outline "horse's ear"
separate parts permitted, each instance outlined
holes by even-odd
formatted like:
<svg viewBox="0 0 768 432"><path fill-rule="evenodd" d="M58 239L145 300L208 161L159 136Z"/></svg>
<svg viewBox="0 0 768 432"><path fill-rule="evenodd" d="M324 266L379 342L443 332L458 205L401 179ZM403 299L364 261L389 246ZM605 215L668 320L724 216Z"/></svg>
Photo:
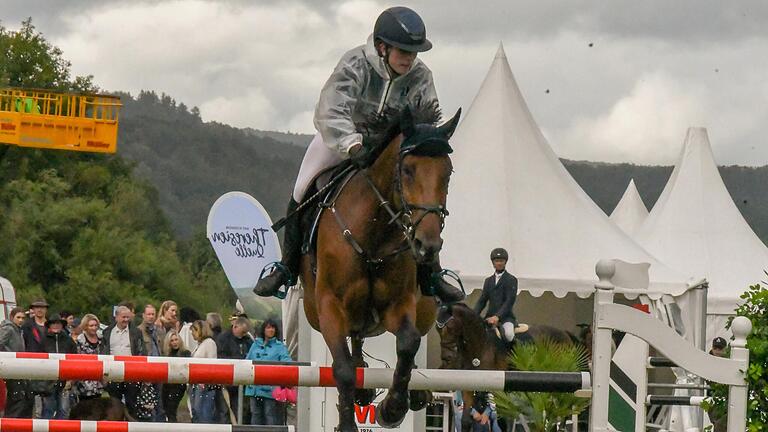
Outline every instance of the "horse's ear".
<svg viewBox="0 0 768 432"><path fill-rule="evenodd" d="M409 106L406 106L403 111L401 117L400 124L400 128L405 137L411 136L415 132L415 128L413 115Z"/></svg>
<svg viewBox="0 0 768 432"><path fill-rule="evenodd" d="M461 109L460 107L451 120L442 125L438 128L439 132L447 139L450 139L454 132L458 124L460 117L461 113Z"/></svg>

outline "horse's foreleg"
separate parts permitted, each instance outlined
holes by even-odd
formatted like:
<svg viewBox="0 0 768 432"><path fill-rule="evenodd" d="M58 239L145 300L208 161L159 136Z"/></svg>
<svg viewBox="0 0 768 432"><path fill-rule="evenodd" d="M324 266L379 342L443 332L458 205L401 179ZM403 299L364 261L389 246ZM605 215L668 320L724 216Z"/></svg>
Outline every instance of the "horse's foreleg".
<svg viewBox="0 0 768 432"><path fill-rule="evenodd" d="M333 359L332 369L338 392L338 407L339 419L338 432L358 432L354 418L355 368L346 341L348 330L345 315L337 301L327 300L321 303L322 308L320 315L326 317L335 317L335 319L324 319L320 321L321 332Z"/></svg>
<svg viewBox="0 0 768 432"><path fill-rule="evenodd" d="M411 376L411 372L415 364L414 360L421 341L421 335L411 320L407 316L402 319L399 329L395 333L396 337L397 363L394 371L393 382L384 401L377 407L377 419L380 425L387 427L396 427L401 423L407 413L409 406L408 386Z"/></svg>
<svg viewBox="0 0 768 432"><path fill-rule="evenodd" d="M368 367L368 365L363 358L363 338L358 334L353 334L351 339L352 359L354 366L359 368L364 367ZM355 402L360 406L365 406L370 405L376 396L376 389L355 389Z"/></svg>

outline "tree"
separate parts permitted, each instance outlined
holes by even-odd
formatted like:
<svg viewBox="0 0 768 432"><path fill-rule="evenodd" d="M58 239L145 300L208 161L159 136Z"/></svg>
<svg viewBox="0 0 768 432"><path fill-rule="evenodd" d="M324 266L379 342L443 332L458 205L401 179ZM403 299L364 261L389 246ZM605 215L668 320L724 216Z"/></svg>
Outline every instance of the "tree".
<svg viewBox="0 0 768 432"><path fill-rule="evenodd" d="M749 432L764 432L768 430L768 288L758 284L752 286L741 297L745 302L737 308L736 315L749 318L753 326L752 332L748 337L746 346L749 350L750 358L747 374L748 390L747 425ZM705 405L713 421L717 419L724 421L727 412L728 386L713 383L710 398ZM732 319L728 322L728 327L732 324Z"/></svg>

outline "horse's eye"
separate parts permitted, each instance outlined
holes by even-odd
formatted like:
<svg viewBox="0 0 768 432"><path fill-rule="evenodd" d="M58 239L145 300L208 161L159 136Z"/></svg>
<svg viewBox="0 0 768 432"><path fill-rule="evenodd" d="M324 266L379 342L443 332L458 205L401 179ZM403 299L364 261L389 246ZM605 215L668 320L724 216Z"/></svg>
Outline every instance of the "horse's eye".
<svg viewBox="0 0 768 432"><path fill-rule="evenodd" d="M407 165L403 167L403 172L404 176L410 179L412 179L414 176L414 169L412 166L408 165Z"/></svg>

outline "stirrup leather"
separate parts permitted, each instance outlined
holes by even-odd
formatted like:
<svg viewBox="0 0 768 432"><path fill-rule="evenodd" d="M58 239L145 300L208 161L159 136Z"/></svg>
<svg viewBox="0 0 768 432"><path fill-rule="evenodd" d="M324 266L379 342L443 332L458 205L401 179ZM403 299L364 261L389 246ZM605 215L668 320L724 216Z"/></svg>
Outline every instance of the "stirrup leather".
<svg viewBox="0 0 768 432"><path fill-rule="evenodd" d="M258 279L261 280L267 275L271 275L273 271L278 271L285 275L287 279L284 290L279 289L273 296L282 300L286 298L288 289L296 284L296 277L286 265L279 261L277 261L266 265L262 270Z"/></svg>

